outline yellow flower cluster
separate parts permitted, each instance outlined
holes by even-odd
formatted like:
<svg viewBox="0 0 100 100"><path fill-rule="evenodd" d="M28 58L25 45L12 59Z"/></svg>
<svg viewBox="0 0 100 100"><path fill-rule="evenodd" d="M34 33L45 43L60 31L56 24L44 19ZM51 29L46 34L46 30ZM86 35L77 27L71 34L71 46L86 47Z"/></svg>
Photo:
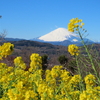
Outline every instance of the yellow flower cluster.
<svg viewBox="0 0 100 100"><path fill-rule="evenodd" d="M42 59L40 55L36 53L33 53L30 57L31 62L30 65L29 71L31 72L32 70L41 69L42 67Z"/></svg>
<svg viewBox="0 0 100 100"><path fill-rule="evenodd" d="M82 91L82 93L80 95L79 100L99 100L100 98L100 86L98 86L96 87L90 88L90 87L84 91Z"/></svg>
<svg viewBox="0 0 100 100"><path fill-rule="evenodd" d="M89 88L89 86L93 86L96 85L96 79L94 75L90 74L85 77L86 88Z"/></svg>
<svg viewBox="0 0 100 100"><path fill-rule="evenodd" d="M79 47L74 44L68 46L68 52L72 55L74 55L78 56L79 54Z"/></svg>
<svg viewBox="0 0 100 100"><path fill-rule="evenodd" d="M0 100L40 100L38 99L43 100L71 100L99 100L100 98L100 86L95 86L95 82L96 80L95 76L91 74L88 75L84 78L85 84L89 86L86 90L80 91L79 86L80 81L81 83L80 75L76 75L72 76L71 75L67 70L62 69L62 66L55 66L50 70L46 70L45 75L45 77L41 76L43 75L42 71L43 72L41 68L40 69L36 69L31 72L29 71L30 70L26 71L20 67L19 67L17 68L15 67L7 66L6 64L2 63L0 63L0 73L1 71L0 78L0 83L2 87L2 90L6 91L1 96ZM88 80L91 79L93 80ZM19 65L20 66L20 63L19 64ZM39 55L38 56L39 58Z"/></svg>
<svg viewBox="0 0 100 100"><path fill-rule="evenodd" d="M69 24L68 25L68 31L72 32L77 31L78 31L79 26L81 28L82 28L84 24L83 22L82 24L82 20L77 18L72 18L74 19L71 19Z"/></svg>
<svg viewBox="0 0 100 100"><path fill-rule="evenodd" d="M9 43L4 43L4 44L0 46L0 59L2 59L2 58L7 56L8 55L12 54L14 46L13 44Z"/></svg>
<svg viewBox="0 0 100 100"><path fill-rule="evenodd" d="M22 57L18 57L14 59L15 68L16 66L18 68L19 67L23 69L26 69L26 64L23 62Z"/></svg>

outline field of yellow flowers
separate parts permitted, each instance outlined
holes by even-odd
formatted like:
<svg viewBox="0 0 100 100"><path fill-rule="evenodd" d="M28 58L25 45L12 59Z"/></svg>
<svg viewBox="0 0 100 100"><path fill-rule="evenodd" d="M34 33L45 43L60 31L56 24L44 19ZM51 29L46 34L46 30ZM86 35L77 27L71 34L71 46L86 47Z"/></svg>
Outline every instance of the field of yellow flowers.
<svg viewBox="0 0 100 100"><path fill-rule="evenodd" d="M57 65L55 66L50 70L47 69L46 71L42 70L42 59L40 55L36 53L33 53L30 57L30 67L27 71L25 70L27 66L26 65L23 60L22 57L16 57L14 60L14 66L8 66L4 63L0 63L0 100L100 100L100 89L99 78L96 72L95 67L92 62L92 60L91 56L88 52L88 50L85 45L83 39L82 41L88 55L90 59L90 63L92 63L92 67L94 70L94 75L90 73L85 76L84 78L81 76L80 69L78 69L79 73L80 74L75 75L71 75L67 70L63 69L63 66ZM79 29L82 29L84 23L81 22L83 21L77 18L73 18L75 19L71 19L69 25L68 23L68 27L69 31L74 32L78 32L81 38L82 39ZM0 46L0 60L9 55L12 54L14 46L13 44L9 43L4 43L4 44ZM76 61L79 54L80 54L79 47L76 47L78 46L72 44L68 46L68 50L70 54L76 57Z"/></svg>

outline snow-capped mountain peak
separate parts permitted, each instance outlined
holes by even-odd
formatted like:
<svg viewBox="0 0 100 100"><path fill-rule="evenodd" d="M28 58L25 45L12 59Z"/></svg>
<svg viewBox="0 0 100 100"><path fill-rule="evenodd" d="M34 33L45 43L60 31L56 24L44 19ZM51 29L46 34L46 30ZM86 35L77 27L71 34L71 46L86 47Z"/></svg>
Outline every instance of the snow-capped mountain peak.
<svg viewBox="0 0 100 100"><path fill-rule="evenodd" d="M39 40L48 41L48 42L51 41L51 42L62 41L67 40L72 37L79 37L77 35L70 32L66 29L64 28L59 28L55 30L50 32L51 33L49 33L38 38ZM76 40L75 38L74 40Z"/></svg>
<svg viewBox="0 0 100 100"><path fill-rule="evenodd" d="M31 39L32 40L41 42L50 43L56 45L62 45L67 46L71 44L75 44L81 46L79 45L83 45L82 44L81 40L78 35L68 31L67 29L63 28L60 28L56 29L47 34L37 38ZM87 44L91 44L94 42L86 38L84 38L85 43Z"/></svg>

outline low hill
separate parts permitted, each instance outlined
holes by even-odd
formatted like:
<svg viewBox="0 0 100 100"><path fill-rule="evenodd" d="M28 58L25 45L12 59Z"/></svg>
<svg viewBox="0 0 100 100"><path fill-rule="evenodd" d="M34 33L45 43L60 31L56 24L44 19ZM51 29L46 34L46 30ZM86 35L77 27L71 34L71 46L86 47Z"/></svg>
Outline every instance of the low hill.
<svg viewBox="0 0 100 100"><path fill-rule="evenodd" d="M42 56L43 55L48 55L48 59L49 57L48 61L50 65L51 63L51 66L60 64L58 61L58 57L62 55L64 55L70 59L71 58L72 58L68 51L67 52L67 48L66 46L54 45L47 43L43 43L35 41L26 40L23 40L19 41L9 41L14 44L15 48L14 46L14 51L12 55L8 56L7 61L5 62L9 63L9 65L13 64L13 62L14 58L18 56L22 56L23 59L25 63L29 66L30 62L30 55L33 53L38 53ZM98 54L99 57L100 53L100 44L94 44L93 46L89 45L87 46L89 47L91 52L93 51L96 52L97 50ZM86 55L86 54L85 50L81 47L82 53Z"/></svg>
<svg viewBox="0 0 100 100"><path fill-rule="evenodd" d="M47 43L43 43L35 41L25 40L23 40L19 41L9 41L14 44L14 51L12 55L7 58L10 59L12 58L12 61L15 57L19 56L23 56L22 57L26 64L27 62L29 65L30 61L30 58L29 58L32 53L38 53L42 56L43 55L48 55L49 59L49 63L55 65L59 64L58 60L57 60L60 55L63 55L70 56L68 52L67 51L67 47L66 46L62 46L54 45Z"/></svg>

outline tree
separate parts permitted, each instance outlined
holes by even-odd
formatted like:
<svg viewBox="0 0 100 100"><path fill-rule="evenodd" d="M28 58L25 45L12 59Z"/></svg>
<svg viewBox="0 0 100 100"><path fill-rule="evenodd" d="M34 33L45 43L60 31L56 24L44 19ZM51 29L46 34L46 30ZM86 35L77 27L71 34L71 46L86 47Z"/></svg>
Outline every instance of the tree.
<svg viewBox="0 0 100 100"><path fill-rule="evenodd" d="M72 72L70 73L74 73L73 74L77 72L77 64L75 59L73 59L69 61L67 66L66 67Z"/></svg>
<svg viewBox="0 0 100 100"><path fill-rule="evenodd" d="M58 60L62 66L63 65L66 64L68 62L68 58L66 57L64 56L66 55L62 55L60 56L59 56Z"/></svg>
<svg viewBox="0 0 100 100"><path fill-rule="evenodd" d="M5 31L7 30L3 30L3 32L0 32L0 42L4 42L5 41L4 37L5 38L7 32ZM1 18L2 18L1 14L0 17Z"/></svg>
<svg viewBox="0 0 100 100"><path fill-rule="evenodd" d="M5 38L7 34L7 31L5 30L2 31L4 32L0 32L0 41L1 43L5 42Z"/></svg>
<svg viewBox="0 0 100 100"><path fill-rule="evenodd" d="M42 69L45 70L46 70L46 69L48 65L48 56L47 55L43 55L42 58Z"/></svg>

